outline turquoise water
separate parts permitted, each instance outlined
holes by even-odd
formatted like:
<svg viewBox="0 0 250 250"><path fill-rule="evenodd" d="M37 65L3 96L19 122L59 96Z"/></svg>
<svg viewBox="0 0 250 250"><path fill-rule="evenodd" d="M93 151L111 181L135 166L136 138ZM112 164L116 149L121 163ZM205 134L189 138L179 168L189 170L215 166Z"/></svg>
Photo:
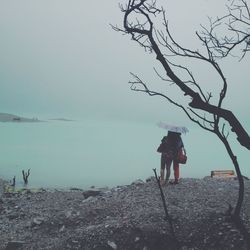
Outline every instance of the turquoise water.
<svg viewBox="0 0 250 250"><path fill-rule="evenodd" d="M16 176L18 186L23 184L21 171L31 169L29 185L33 187L49 187L64 188L73 187L86 188L93 185L97 187L112 186L124 184L128 184L137 179L144 179L153 175L153 168L159 169L160 154L155 151L165 133L163 129L158 128L155 124L118 121L75 121L71 122L51 121L38 123L0 123L0 150L1 154L0 161L0 176L9 180ZM214 135L197 128L189 128L190 132L182 137L188 154L188 163L181 166L181 177L194 177L201 178L210 174L210 170L227 169L234 169L222 145ZM249 152L235 143L233 143L234 148L237 155L244 175L250 176L250 171L248 165L248 158Z"/></svg>

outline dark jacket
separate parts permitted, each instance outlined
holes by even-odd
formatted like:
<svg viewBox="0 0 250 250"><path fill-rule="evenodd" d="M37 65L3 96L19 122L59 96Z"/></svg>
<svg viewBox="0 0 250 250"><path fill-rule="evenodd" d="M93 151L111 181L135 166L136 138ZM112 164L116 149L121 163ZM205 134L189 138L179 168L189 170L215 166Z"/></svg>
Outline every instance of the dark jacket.
<svg viewBox="0 0 250 250"><path fill-rule="evenodd" d="M180 136L173 137L169 136L164 136L159 147L158 146L157 152L162 153L170 153L170 152L175 156L176 156L179 149L183 147L184 147L182 140Z"/></svg>

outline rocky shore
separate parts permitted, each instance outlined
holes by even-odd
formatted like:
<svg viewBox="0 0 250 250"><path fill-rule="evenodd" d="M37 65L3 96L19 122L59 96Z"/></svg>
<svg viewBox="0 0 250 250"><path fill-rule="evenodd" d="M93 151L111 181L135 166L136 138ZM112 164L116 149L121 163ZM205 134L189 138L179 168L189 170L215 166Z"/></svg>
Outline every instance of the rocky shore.
<svg viewBox="0 0 250 250"><path fill-rule="evenodd" d="M55 190L51 191L41 190L36 191L24 190L17 192L0 192L0 249L61 249L96 249L100 250L125 249L158 250L175 248L176 242L171 232L169 224L165 219L165 215L159 189L156 181L153 177L145 181L137 181L130 185L118 187L106 190L96 190L92 189L87 191L76 189L65 191ZM179 244L179 249L247 249L245 240L239 231L231 221L227 213L231 203L233 207L237 201L238 187L237 179L215 179L208 177L203 179L181 179L179 184L175 185L166 184L163 188L169 214L172 219L175 236ZM245 180L245 196L242 215L246 227L250 233L250 181ZM4 184L0 182L0 188Z"/></svg>

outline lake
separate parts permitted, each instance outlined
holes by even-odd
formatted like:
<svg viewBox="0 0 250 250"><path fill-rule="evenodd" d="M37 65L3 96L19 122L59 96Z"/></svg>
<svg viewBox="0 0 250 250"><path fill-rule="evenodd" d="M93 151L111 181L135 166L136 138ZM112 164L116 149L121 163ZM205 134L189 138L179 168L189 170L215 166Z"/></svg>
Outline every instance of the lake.
<svg viewBox="0 0 250 250"><path fill-rule="evenodd" d="M29 184L31 187L64 188L74 187L87 188L91 186L102 187L128 184L137 179L145 180L148 176L153 176L153 167L159 172L160 156L156 151L161 139L167 132L152 123L115 121L97 121L93 120L83 121L55 121L31 123L0 123L0 150L1 154L0 163L0 177L10 180L15 176L18 185L22 186L22 170L30 170ZM229 169L234 169L232 164L222 145L214 135L196 127L197 128L189 128L190 132L182 136L188 155L188 161L186 165L182 165L180 171L182 177L190 177L201 178L210 174L210 170ZM249 152L234 141L233 145L244 175L250 176L250 171L248 167L248 158Z"/></svg>

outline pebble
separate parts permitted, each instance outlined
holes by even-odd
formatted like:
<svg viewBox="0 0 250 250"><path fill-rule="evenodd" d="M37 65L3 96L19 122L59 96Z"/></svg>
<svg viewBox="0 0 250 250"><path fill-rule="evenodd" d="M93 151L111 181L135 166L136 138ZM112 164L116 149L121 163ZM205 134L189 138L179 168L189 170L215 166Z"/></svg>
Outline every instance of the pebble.
<svg viewBox="0 0 250 250"><path fill-rule="evenodd" d="M107 243L112 249L116 250L117 248L117 247L116 243L112 241L108 241Z"/></svg>
<svg viewBox="0 0 250 250"><path fill-rule="evenodd" d="M132 181L132 185L140 185L144 184L144 181L140 179L135 180L133 183Z"/></svg>
<svg viewBox="0 0 250 250"><path fill-rule="evenodd" d="M139 236L138 238L137 236L134 241L137 242L140 240Z"/></svg>
<svg viewBox="0 0 250 250"><path fill-rule="evenodd" d="M59 230L59 232L61 232L65 231L65 225L63 225Z"/></svg>
<svg viewBox="0 0 250 250"><path fill-rule="evenodd" d="M165 242L169 231L169 225L164 219L164 210L158 186L154 180L137 185L129 185L111 189L104 195L107 191L102 192L95 197L91 196L83 200L83 191L58 191L38 193L33 193L27 202L27 194L12 195L0 197L3 201L0 205L0 249L4 249L8 243L20 239L33 239L25 241L24 249L52 249L64 249L68 244L75 249L95 249L94 246L99 249L126 249L123 244L127 243L129 236L130 249L137 249L140 245L140 250L152 250L151 245L155 240ZM175 216L173 222L176 233L180 239L184 238L185 243L192 239L196 245L188 246L188 249L211 249L212 243L217 244L216 239L220 238L226 249L230 249L232 241L234 246L243 245L240 232L229 231L235 228L230 222L226 222L224 215L229 201L234 206L238 191L233 189L239 184L232 180L226 182L208 179L180 179L180 184L175 186L169 185L163 188L170 217ZM246 197L244 201L244 219L247 225L250 225L250 210L250 199ZM19 216L13 220L9 220L7 216L14 214ZM246 194L250 187L250 182L245 182ZM217 192L222 185L224 190ZM38 226L44 223L42 227Z"/></svg>
<svg viewBox="0 0 250 250"><path fill-rule="evenodd" d="M41 217L37 217L33 219L33 224L38 225L42 224L45 220L45 218Z"/></svg>
<svg viewBox="0 0 250 250"><path fill-rule="evenodd" d="M5 250L13 250L21 248L25 243L26 242L20 241L11 241L9 242L8 242L6 247Z"/></svg>

